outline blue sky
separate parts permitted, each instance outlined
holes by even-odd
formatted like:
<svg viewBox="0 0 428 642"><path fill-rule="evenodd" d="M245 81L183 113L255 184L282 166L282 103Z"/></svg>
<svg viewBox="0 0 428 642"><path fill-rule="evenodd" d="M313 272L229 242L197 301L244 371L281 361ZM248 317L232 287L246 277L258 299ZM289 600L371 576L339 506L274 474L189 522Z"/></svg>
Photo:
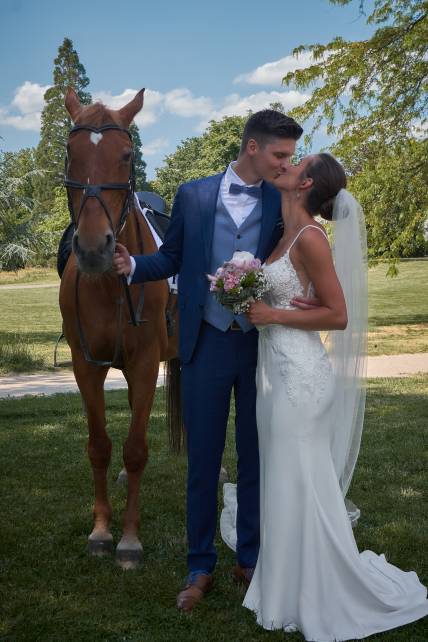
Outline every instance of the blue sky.
<svg viewBox="0 0 428 642"><path fill-rule="evenodd" d="M281 79L287 70L308 62L303 58L298 62L290 56L293 48L301 44L324 43L337 35L353 40L367 37L372 30L359 15L359 0L345 7L331 5L327 0L218 0L208 3L203 0L124 0L120 2L109 0L0 0L0 120L1 150L14 150L38 144L40 113L43 106L43 93L52 81L53 61L64 36L71 38L90 79L89 89L94 99L100 99L112 108L118 108L130 100L139 88L146 87L146 104L137 119L149 178L153 178L165 155L172 152L181 140L201 133L211 118L218 119L225 115L246 113L249 108L257 110L278 99L289 109L305 99L303 93L281 87ZM366 0L368 10L372 0ZM316 143L323 143L321 136Z"/></svg>

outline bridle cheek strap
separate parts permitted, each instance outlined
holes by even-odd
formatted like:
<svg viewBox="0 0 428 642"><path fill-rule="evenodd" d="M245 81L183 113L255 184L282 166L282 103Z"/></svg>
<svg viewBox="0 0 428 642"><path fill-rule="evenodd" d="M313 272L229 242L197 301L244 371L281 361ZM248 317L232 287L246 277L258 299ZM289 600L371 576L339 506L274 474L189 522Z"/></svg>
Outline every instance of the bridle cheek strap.
<svg viewBox="0 0 428 642"><path fill-rule="evenodd" d="M113 233L116 240L124 226L132 205L135 188L135 170L134 155L132 151L130 174L128 183L83 184L68 177L68 157L66 153L65 161L64 184L67 190L68 207L70 213L71 221L78 227L83 208L89 198L96 198L101 205L109 221ZM102 196L103 190L126 190L126 194L119 219L119 223L116 230L114 228L113 219L107 206ZM74 132L83 130L98 133L108 130L118 130L126 133L129 137L132 145L132 137L129 130L114 124L108 124L98 128L88 125L78 125L73 127L70 132L70 136ZM75 218L73 205L71 196L69 192L70 189L82 189L83 193L77 216Z"/></svg>

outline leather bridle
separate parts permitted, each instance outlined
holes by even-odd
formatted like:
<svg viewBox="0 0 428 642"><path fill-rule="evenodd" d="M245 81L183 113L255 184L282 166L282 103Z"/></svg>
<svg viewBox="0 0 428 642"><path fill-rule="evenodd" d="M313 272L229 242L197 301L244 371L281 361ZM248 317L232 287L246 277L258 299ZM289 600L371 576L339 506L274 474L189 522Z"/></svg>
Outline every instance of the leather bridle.
<svg viewBox="0 0 428 642"><path fill-rule="evenodd" d="M68 207L71 219L77 230L83 209L89 198L96 198L101 205L108 219L116 241L125 224L134 202L135 182L135 164L133 151L131 151L131 162L128 182L120 183L84 184L68 177L69 158L67 152L65 159L64 183L67 193ZM81 346L85 359L92 364L105 367L117 366L120 362L121 344L122 313L123 297L119 297L117 301L117 324L116 339L113 359L111 361L94 359L91 354L83 329L80 317L79 304L79 290L80 270L76 272L75 291L75 298L78 332ZM108 190L126 190L126 195L122 207L117 228L115 228L110 211L102 196L102 192ZM70 131L69 135L79 131L89 131L98 134L108 130L122 131L128 135L132 146L132 136L129 130L112 123L97 127L86 125L75 125ZM119 277L124 289L132 325L138 326L146 320L137 317L134 309L126 277ZM83 192L77 215L75 215L70 189L81 189ZM143 309L144 301L144 291L142 286L141 288L139 309ZM143 253L142 241L140 237L141 253Z"/></svg>
<svg viewBox="0 0 428 642"><path fill-rule="evenodd" d="M135 188L135 168L134 155L132 150L131 155L131 163L129 179L127 183L84 184L68 177L68 165L69 161L67 153L65 159L65 169L64 184L67 190L68 206L71 219L77 229L84 206L89 198L96 198L101 205L109 221L115 239L115 241L122 230L133 203ZM126 190L126 194L122 208L117 229L115 228L111 214L102 196L102 192L108 190ZM132 136L129 130L113 123L104 125L98 128L90 125L75 125L70 131L70 135L79 131L89 131L98 134L108 130L117 130L126 133L129 137L132 146ZM69 189L82 189L83 193L76 218L72 200Z"/></svg>

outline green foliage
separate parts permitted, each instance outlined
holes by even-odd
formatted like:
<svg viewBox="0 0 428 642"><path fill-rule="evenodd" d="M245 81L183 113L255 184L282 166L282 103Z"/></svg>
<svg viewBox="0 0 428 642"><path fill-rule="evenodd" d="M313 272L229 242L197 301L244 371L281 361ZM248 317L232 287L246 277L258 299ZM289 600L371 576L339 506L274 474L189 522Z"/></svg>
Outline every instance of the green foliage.
<svg viewBox="0 0 428 642"><path fill-rule="evenodd" d="M373 155L367 158L359 172L352 176L349 183L351 191L356 194L364 209L367 223L369 258L395 259L399 257L424 256L426 244L423 233L424 223L428 214L428 201L426 187L426 179L418 168L422 166L428 167L428 142L409 139L401 143L396 150L393 146L379 155L373 149Z"/></svg>
<svg viewBox="0 0 428 642"><path fill-rule="evenodd" d="M426 125L428 61L428 10L425 0L376 0L372 14L367 16L367 23L377 27L373 35L365 41L346 41L338 36L326 45L317 44L299 47L293 51L296 55L304 51L312 52L314 62L310 67L287 74L283 80L285 85L302 89L313 88L310 98L301 106L293 110L292 114L300 123L312 118L313 126L304 140L309 145L314 131L324 123L328 133L337 137L337 142L331 148L333 153L343 161L351 177L351 186L356 196L366 207L372 256L394 259L399 256L417 255L421 253L423 222L428 217L428 197L424 185L428 171L426 143L422 139ZM353 0L329 0L336 4L349 5ZM362 0L359 11L365 12L365 4ZM387 221L392 223L387 230Z"/></svg>
<svg viewBox="0 0 428 642"><path fill-rule="evenodd" d="M143 159L142 150L142 144L139 132L137 125L134 122L130 125L129 129L131 133L133 143L134 157L136 180L136 191L139 191L147 189L146 163Z"/></svg>
<svg viewBox="0 0 428 642"><path fill-rule="evenodd" d="M36 191L38 203L38 210L46 214L52 212L54 196L54 188L62 184L63 178L66 143L71 124L71 120L64 106L64 98L68 87L74 88L77 93L82 104L90 104L91 96L85 89L89 83L89 80L70 39L64 38L63 44L59 47L57 56L54 61L53 84L45 93L45 106L42 113L41 135L39 144L37 148L37 167L46 172L42 180L36 182Z"/></svg>
<svg viewBox="0 0 428 642"><path fill-rule="evenodd" d="M171 205L179 185L185 182L224 171L230 162L238 157L243 130L247 118L239 116L227 116L219 121L211 121L207 129L201 136L188 138L181 143L175 152L164 159L164 166L156 171L156 178L152 183L153 188Z"/></svg>
<svg viewBox="0 0 428 642"><path fill-rule="evenodd" d="M5 270L15 270L26 266L43 246L43 239L37 232L37 228L34 204L34 182L37 178L41 178L42 172L36 169L34 149L29 148L14 152L0 153L0 269Z"/></svg>

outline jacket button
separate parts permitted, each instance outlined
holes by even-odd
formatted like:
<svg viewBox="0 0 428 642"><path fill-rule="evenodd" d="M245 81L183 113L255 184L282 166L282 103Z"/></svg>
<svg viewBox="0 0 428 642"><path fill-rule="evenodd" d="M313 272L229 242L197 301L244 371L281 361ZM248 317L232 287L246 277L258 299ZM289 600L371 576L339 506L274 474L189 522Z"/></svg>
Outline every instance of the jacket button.
<svg viewBox="0 0 428 642"><path fill-rule="evenodd" d="M239 234L237 234L236 238L239 239L241 239L241 235Z"/></svg>

